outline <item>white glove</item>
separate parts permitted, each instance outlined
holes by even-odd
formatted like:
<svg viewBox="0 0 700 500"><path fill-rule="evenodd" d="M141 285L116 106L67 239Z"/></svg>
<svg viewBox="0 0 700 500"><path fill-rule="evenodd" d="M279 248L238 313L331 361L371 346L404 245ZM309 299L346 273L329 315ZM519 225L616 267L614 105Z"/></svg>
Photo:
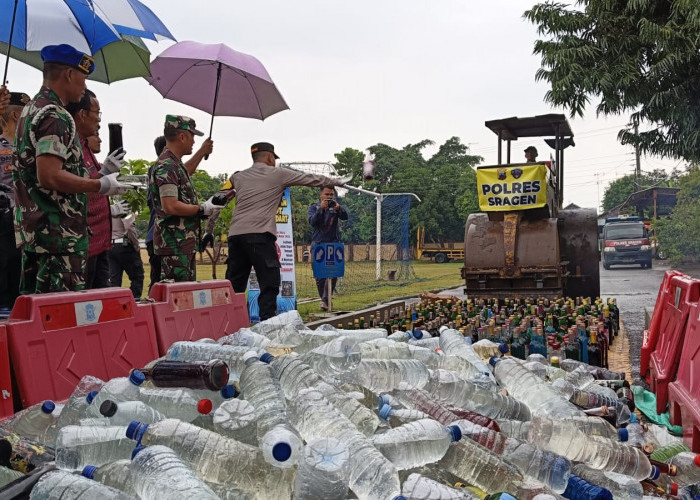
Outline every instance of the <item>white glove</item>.
<svg viewBox="0 0 700 500"><path fill-rule="evenodd" d="M102 166L100 172L103 176L117 172L118 173L124 164L124 160L125 152L123 149L119 148L106 157Z"/></svg>
<svg viewBox="0 0 700 500"><path fill-rule="evenodd" d="M350 182L353 178L353 174L351 174L335 179L336 186L341 186L346 184Z"/></svg>
<svg viewBox="0 0 700 500"><path fill-rule="evenodd" d="M125 200L121 200L116 202L110 206L110 212L112 217L123 217L127 215L130 210L130 206Z"/></svg>
<svg viewBox="0 0 700 500"><path fill-rule="evenodd" d="M130 185L122 184L117 180L118 172L115 172L104 176L99 179L100 184L100 188L98 192L105 195L117 195L125 193L131 189Z"/></svg>
<svg viewBox="0 0 700 500"><path fill-rule="evenodd" d="M222 207L216 205L212 203L213 196L207 200L199 205L199 213L201 216L208 217L212 215L216 210L220 210Z"/></svg>

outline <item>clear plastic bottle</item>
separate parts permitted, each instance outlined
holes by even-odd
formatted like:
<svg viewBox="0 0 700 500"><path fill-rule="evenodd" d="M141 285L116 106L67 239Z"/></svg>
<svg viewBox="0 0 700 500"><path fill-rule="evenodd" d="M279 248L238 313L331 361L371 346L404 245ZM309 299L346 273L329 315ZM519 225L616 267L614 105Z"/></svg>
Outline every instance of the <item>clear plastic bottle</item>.
<svg viewBox="0 0 700 500"><path fill-rule="evenodd" d="M432 419L421 419L392 429L384 433L375 435L372 440L373 445L400 470L406 470L440 460L444 455L451 444L460 440L462 436L460 428L454 425L445 426Z"/></svg>
<svg viewBox="0 0 700 500"><path fill-rule="evenodd" d="M677 472L675 476L673 476L672 480L682 486L687 486L700 483L700 455L690 452L681 452L666 462L677 467Z"/></svg>
<svg viewBox="0 0 700 500"><path fill-rule="evenodd" d="M83 468L81 475L87 478L120 490L132 496L139 497L135 487L135 480L131 468L131 460L125 459L120 459L100 466L88 465Z"/></svg>
<svg viewBox="0 0 700 500"><path fill-rule="evenodd" d="M341 336L348 336L360 342L362 342L380 338L387 338L387 331L383 328L371 328L350 330L344 329L339 329L327 324L325 324L318 327L315 331L317 332L321 331L334 332Z"/></svg>
<svg viewBox="0 0 700 500"><path fill-rule="evenodd" d="M259 449L254 447L176 419L166 419L153 424L144 424L133 421L127 429L127 437L146 446L161 444L170 448L195 471L198 476L206 482L239 488L246 491L259 491L259 498L272 500L289 497L292 478L292 469L282 469L271 466L265 462Z"/></svg>
<svg viewBox="0 0 700 500"><path fill-rule="evenodd" d="M575 405L584 409L589 409L598 408L603 406L615 409L616 420L618 425L623 425L629 422L630 414L629 408L615 396L612 397L598 393L576 388L572 383L565 379L557 379L551 384L553 388ZM593 384L586 386L592 388Z"/></svg>
<svg viewBox="0 0 700 500"><path fill-rule="evenodd" d="M510 463L516 466L520 472L529 477L540 482L558 493L563 493L566 488L571 469L571 464L569 460L552 452L542 449L524 440L507 436L499 432L478 425L466 420L457 420L453 425L458 425L464 436L469 438L504 458Z"/></svg>
<svg viewBox="0 0 700 500"><path fill-rule="evenodd" d="M56 426L59 429L68 425L74 425L78 424L79 420L84 417L88 405L87 396L92 393L91 402L104 385L104 381L92 376L84 376L79 381L65 405L58 418Z"/></svg>
<svg viewBox="0 0 700 500"><path fill-rule="evenodd" d="M583 416L582 412L566 400L554 389L529 371L518 361L511 357L493 359L495 376L499 383L507 389L509 394L528 406L532 415L560 418Z"/></svg>
<svg viewBox="0 0 700 500"><path fill-rule="evenodd" d="M350 457L348 447L337 439L331 438L323 438L310 441L305 447L302 458L299 463L294 484L294 498L309 500L344 500L347 496L349 476L349 463Z"/></svg>
<svg viewBox="0 0 700 500"><path fill-rule="evenodd" d="M645 433L648 428L646 425L639 422L631 422L624 428L619 429L618 433L620 441L630 446L634 446L641 447L644 443L644 437Z"/></svg>
<svg viewBox="0 0 700 500"><path fill-rule="evenodd" d="M308 364L318 373L324 377L336 377L343 373L356 369L361 360L362 356L357 341L348 337L339 337L308 352L302 356L302 360Z"/></svg>
<svg viewBox="0 0 700 500"><path fill-rule="evenodd" d="M404 482L402 486L402 495L408 500L477 500L480 499L468 490L463 490L452 488L432 479L413 472Z"/></svg>
<svg viewBox="0 0 700 500"><path fill-rule="evenodd" d="M455 406L467 409L495 419L502 419L529 420L531 416L529 408L515 398L500 393L487 390L471 382L464 379L450 370L438 369L436 370L429 370L430 378L424 389L442 401L447 402Z"/></svg>
<svg viewBox="0 0 700 500"><path fill-rule="evenodd" d="M170 418L177 418L184 421L191 422L201 415L205 415L211 412L213 406L211 401L207 399L199 399L196 394L191 389L183 388L150 388L148 389L141 389L139 398L142 402L164 415Z"/></svg>
<svg viewBox="0 0 700 500"><path fill-rule="evenodd" d="M613 496L611 492L606 489L591 483L579 477L572 475L569 480L569 483L563 496L570 499L583 500L613 500Z"/></svg>
<svg viewBox="0 0 700 500"><path fill-rule="evenodd" d="M193 422L194 424L222 435L242 442L254 446L258 446L257 423L254 406L245 400L237 399L232 399L222 402L216 410L208 415L200 417Z"/></svg>
<svg viewBox="0 0 700 500"><path fill-rule="evenodd" d="M363 359L416 359L431 367L437 367L441 357L432 349L427 348L382 338L360 343L359 347L361 351Z"/></svg>
<svg viewBox="0 0 700 500"><path fill-rule="evenodd" d="M643 495L643 489L639 481L631 477L623 475L590 468L584 464L577 464L572 468L575 475L591 483L609 490L615 499L624 500L640 500Z"/></svg>
<svg viewBox="0 0 700 500"><path fill-rule="evenodd" d="M244 356L246 365L241 375L240 384L243 396L255 407L258 439L265 458L269 463L278 467L293 467L298 461L304 445L296 432L289 424L287 416L287 410L284 393L271 367L268 363L261 361L256 352L249 352Z"/></svg>
<svg viewBox="0 0 700 500"><path fill-rule="evenodd" d="M539 378L545 380L548 374L548 368L544 365L537 361L527 361L522 365Z"/></svg>
<svg viewBox="0 0 700 500"><path fill-rule="evenodd" d="M131 421L136 420L147 423L152 423L166 418L166 416L142 402L143 401L124 401L119 403L109 400L105 400L100 407L100 413L109 420L109 424L115 426L127 426Z"/></svg>
<svg viewBox="0 0 700 500"><path fill-rule="evenodd" d="M56 407L55 403L51 400L47 400L42 403L30 407L15 415L13 419L4 428L24 437L46 445L53 446L57 430L56 425L58 418L54 411Z"/></svg>
<svg viewBox="0 0 700 500"><path fill-rule="evenodd" d="M412 387L421 388L427 383L429 377L428 370L421 361L410 359L370 359L361 361L355 371L343 373L340 380L360 385L375 392L390 391L404 383Z"/></svg>
<svg viewBox="0 0 700 500"><path fill-rule="evenodd" d="M401 409L395 409L385 403L380 409L379 414L381 419L389 421L391 427L396 427L400 425L422 419L429 418L429 415L419 410L400 408Z"/></svg>
<svg viewBox="0 0 700 500"><path fill-rule="evenodd" d="M67 470L80 470L87 465L99 466L116 460L130 458L134 445L125 435L125 427L113 426L97 427L75 426L68 426L59 430L56 441L56 463L59 468Z"/></svg>
<svg viewBox="0 0 700 500"><path fill-rule="evenodd" d="M43 475L32 489L29 496L30 500L92 499L97 498L101 500L134 500L136 498L116 489L96 482L81 476L62 470L54 470Z"/></svg>
<svg viewBox="0 0 700 500"><path fill-rule="evenodd" d="M445 329L440 334L440 347L446 355L452 355L460 357L468 362L473 373L474 374L467 378L471 379L477 377L486 379L495 384L494 374L474 350L470 343L468 338L464 337L459 331L451 329Z"/></svg>
<svg viewBox="0 0 700 500"><path fill-rule="evenodd" d="M3 466L0 469L0 488L1 488L18 478L25 476L23 473Z"/></svg>
<svg viewBox="0 0 700 500"><path fill-rule="evenodd" d="M209 399L212 403L213 407L216 408L225 401L238 397L239 392L234 385L228 384L218 391L202 390L192 390L195 397L202 399Z"/></svg>
<svg viewBox="0 0 700 500"><path fill-rule="evenodd" d="M415 330L413 331L397 331L387 336L387 338L397 342L406 342L410 340L410 339L414 339L419 340L423 338L423 332L420 330Z"/></svg>
<svg viewBox="0 0 700 500"><path fill-rule="evenodd" d="M165 446L137 447L130 467L134 480L134 486L141 500L161 500L165 498L169 500L218 500L219 498L203 481L198 478L192 469L183 462L173 450Z"/></svg>
<svg viewBox="0 0 700 500"><path fill-rule="evenodd" d="M307 364L302 361L298 355L291 354L274 359L270 365L279 381L286 398L291 402L302 389L313 388L318 390L345 416L364 434L368 436L372 436L380 423L376 414L357 400L327 383Z"/></svg>
<svg viewBox="0 0 700 500"><path fill-rule="evenodd" d="M422 347L429 349L433 351L438 352L437 350L440 349L439 353L442 352L440 348L440 341L439 337L424 337L420 339L409 339L408 344L413 346Z"/></svg>
<svg viewBox="0 0 700 500"><path fill-rule="evenodd" d="M301 330L306 329L302 318L298 311L294 310L290 310L253 325L250 329L257 333L267 336L271 333L286 328Z"/></svg>
<svg viewBox="0 0 700 500"><path fill-rule="evenodd" d="M266 337L248 328L241 328L238 332L222 337L217 340L217 343L223 345L241 346L256 347L265 349L268 344L270 344L270 340Z"/></svg>
<svg viewBox="0 0 700 500"><path fill-rule="evenodd" d="M263 349L245 346L240 346L224 345L195 342L180 341L172 344L169 348L166 354L166 359L170 360L187 361L199 361L222 360L228 365L229 371L229 383L238 380L245 365L243 358L244 354L252 350L261 355L265 352Z"/></svg>
<svg viewBox="0 0 700 500"><path fill-rule="evenodd" d="M143 373L138 370L132 370L128 377L122 377L114 378L108 381L97 394L87 408L86 416L97 417L101 416L99 410L102 403L107 400L111 400L117 402L139 400L139 387L145 380Z"/></svg>

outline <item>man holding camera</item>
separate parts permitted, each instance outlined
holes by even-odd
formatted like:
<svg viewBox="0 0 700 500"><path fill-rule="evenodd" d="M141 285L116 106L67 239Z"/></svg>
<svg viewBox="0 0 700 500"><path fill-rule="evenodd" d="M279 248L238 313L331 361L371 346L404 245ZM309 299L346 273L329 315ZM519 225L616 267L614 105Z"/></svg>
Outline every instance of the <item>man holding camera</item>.
<svg viewBox="0 0 700 500"><path fill-rule="evenodd" d="M348 220L348 215L346 211L335 199L335 190L334 186L328 185L320 188L320 200L309 207L307 214L309 222L313 228L312 243L318 243L339 242L338 220ZM321 298L321 310L328 310L328 295L327 278L318 278L316 281L318 293ZM335 289L337 278L332 278L332 287Z"/></svg>

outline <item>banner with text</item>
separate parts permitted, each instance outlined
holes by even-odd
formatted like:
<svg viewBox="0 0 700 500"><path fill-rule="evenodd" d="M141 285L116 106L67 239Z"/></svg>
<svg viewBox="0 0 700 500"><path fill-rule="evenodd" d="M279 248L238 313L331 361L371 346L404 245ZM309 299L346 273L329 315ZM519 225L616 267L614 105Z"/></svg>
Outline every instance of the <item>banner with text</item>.
<svg viewBox="0 0 700 500"><path fill-rule="evenodd" d="M277 303L278 313L296 309L296 289L294 252L290 190L286 188L277 210L276 217L277 234L276 247L281 266L280 272L281 276L281 282L280 291L277 297ZM252 270L248 286L248 303L250 322L256 322L260 320L259 315L258 298L260 291L258 282L254 271Z"/></svg>
<svg viewBox="0 0 700 500"><path fill-rule="evenodd" d="M512 166L482 167L477 169L477 182L479 198L479 208L483 211L507 211L539 208L545 206L547 201L546 191L547 181L547 165L543 163Z"/></svg>

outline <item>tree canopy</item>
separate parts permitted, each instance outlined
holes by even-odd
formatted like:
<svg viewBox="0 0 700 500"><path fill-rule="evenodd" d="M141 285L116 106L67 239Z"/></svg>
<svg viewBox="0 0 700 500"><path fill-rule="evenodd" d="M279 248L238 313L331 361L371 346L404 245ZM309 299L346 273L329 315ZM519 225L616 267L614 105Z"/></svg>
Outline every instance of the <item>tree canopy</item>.
<svg viewBox="0 0 700 500"><path fill-rule="evenodd" d="M638 191L654 187L676 187L678 183L679 172L675 170L669 173L661 169L656 169L650 172L643 172L638 180L634 174L629 174L613 181L608 185L604 193L602 207L605 212L621 204L627 200L629 196Z"/></svg>
<svg viewBox="0 0 700 500"><path fill-rule="evenodd" d="M572 116L582 116L593 98L597 99L596 112L603 115L630 115L630 123L618 136L622 143L637 146L646 153L695 161L700 160L700 2L692 0L578 0L575 7L552 1L537 4L523 15L535 24L542 39L535 41L534 53L540 55L542 66L536 74L536 79L548 82L551 88L544 97L547 102L567 109ZM635 124L639 124L640 132L635 134Z"/></svg>
<svg viewBox="0 0 700 500"><path fill-rule="evenodd" d="M700 175L700 169L696 166L692 166L684 175L680 177L678 186L680 190L677 196L677 203L671 214L671 217L659 219L655 224L661 249L668 255L675 265L683 261L690 261L697 262L700 255L700 225L696 223L700 218Z"/></svg>

